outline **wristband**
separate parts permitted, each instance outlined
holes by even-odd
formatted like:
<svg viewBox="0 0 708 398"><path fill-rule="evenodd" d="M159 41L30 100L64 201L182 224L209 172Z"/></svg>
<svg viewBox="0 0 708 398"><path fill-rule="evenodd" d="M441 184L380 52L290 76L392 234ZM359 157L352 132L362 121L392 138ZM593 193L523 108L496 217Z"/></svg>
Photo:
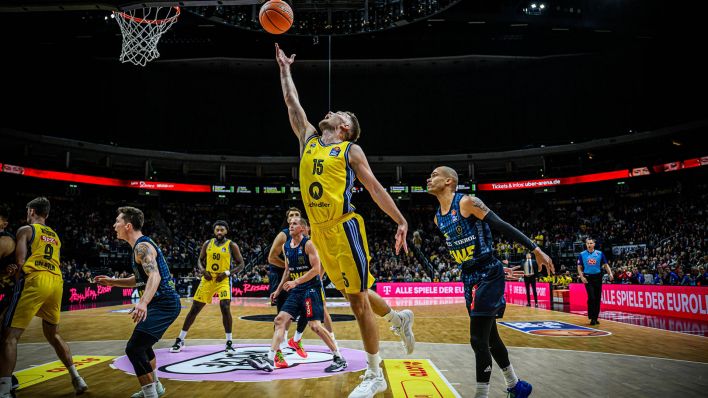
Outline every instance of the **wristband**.
<svg viewBox="0 0 708 398"><path fill-rule="evenodd" d="M229 270L228 270L223 273L227 276L231 276L229 275L231 274Z"/></svg>

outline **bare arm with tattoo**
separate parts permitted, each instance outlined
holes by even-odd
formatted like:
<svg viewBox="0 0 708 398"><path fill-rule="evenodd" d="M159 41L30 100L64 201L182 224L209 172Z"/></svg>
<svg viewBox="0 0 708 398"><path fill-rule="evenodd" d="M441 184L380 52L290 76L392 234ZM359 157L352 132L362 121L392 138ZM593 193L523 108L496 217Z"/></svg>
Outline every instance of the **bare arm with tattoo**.
<svg viewBox="0 0 708 398"><path fill-rule="evenodd" d="M142 266L148 277L144 291L132 315L135 322L139 322L147 318L147 306L153 298L161 281L161 276L159 272L157 261L157 254L154 248L149 243L141 242L135 248L135 261Z"/></svg>

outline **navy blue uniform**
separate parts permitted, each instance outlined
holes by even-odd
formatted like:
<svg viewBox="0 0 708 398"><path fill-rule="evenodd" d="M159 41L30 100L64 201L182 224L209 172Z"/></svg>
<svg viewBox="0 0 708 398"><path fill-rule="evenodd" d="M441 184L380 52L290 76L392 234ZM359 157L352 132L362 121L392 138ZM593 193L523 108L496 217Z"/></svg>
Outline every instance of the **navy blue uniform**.
<svg viewBox="0 0 708 398"><path fill-rule="evenodd" d="M269 264L269 295L276 291L279 285L281 280L284 273L284 268L271 264ZM283 290L276 299L275 304L278 312L280 312L284 303L287 300L289 293ZM283 228L281 232L285 234L286 238L290 238L289 228Z"/></svg>
<svg viewBox="0 0 708 398"><path fill-rule="evenodd" d="M289 296L282 308L283 311L289 314L294 318L301 316L305 317L308 321L315 320L323 321L324 317L324 302L322 285L319 275L315 275L315 277L304 283L293 288L289 292ZM312 267L309 261L309 257L305 251L306 244L310 239L305 236L297 247L291 248L292 237L289 237L284 246L284 252L290 273L291 280L294 280L306 274Z"/></svg>
<svg viewBox="0 0 708 398"><path fill-rule="evenodd" d="M156 259L161 279L160 283L155 294L150 302L147 306L147 318L136 326L135 330L149 334L159 340L167 329L176 319L180 313L181 307L179 296L176 291L174 282L171 277L168 266L160 249L148 236L141 236L136 242L135 246L143 242L145 242L153 246L157 254ZM136 281L136 286L141 297L142 296L148 277L143 268L143 266L135 261L134 255L132 266Z"/></svg>
<svg viewBox="0 0 708 398"><path fill-rule="evenodd" d="M505 310L506 303L504 298L505 276L502 263L493 256L493 241L490 228L487 223L472 216L466 218L461 215L460 202L465 195L460 193L455 193L450 209L447 214L442 214L439 207L437 211L436 219L438 227L445 236L448 249L451 255L461 268L462 272L461 277L464 287L466 303L469 316L489 316L501 318Z"/></svg>
<svg viewBox="0 0 708 398"><path fill-rule="evenodd" d="M0 296L2 296L2 300L0 302L0 314L4 310L5 306L9 305L11 299L13 295L15 280L14 276L5 275L6 268L9 264L13 264L15 261L14 253L4 258L0 258ZM0 232L0 237L7 236L16 241L14 234L4 231Z"/></svg>

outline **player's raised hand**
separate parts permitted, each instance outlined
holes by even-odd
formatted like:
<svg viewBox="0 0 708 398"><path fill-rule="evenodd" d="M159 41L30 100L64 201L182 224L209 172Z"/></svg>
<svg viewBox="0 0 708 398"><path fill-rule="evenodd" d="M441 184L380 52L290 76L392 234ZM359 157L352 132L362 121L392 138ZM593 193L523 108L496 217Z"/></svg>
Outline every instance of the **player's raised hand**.
<svg viewBox="0 0 708 398"><path fill-rule="evenodd" d="M294 62L296 54L293 54L289 57L287 56L277 43L275 43L276 56L276 60L281 68L284 67L288 67Z"/></svg>
<svg viewBox="0 0 708 398"><path fill-rule="evenodd" d="M551 258L546 254L538 247L532 252L535 254L536 262L542 266L546 265L549 275L554 275L555 273L553 263Z"/></svg>
<svg viewBox="0 0 708 398"><path fill-rule="evenodd" d="M406 241L408 227L407 223L405 224L399 224L397 230L395 237L395 252L397 256L399 254L401 247L405 251L403 252L408 253L407 239Z"/></svg>

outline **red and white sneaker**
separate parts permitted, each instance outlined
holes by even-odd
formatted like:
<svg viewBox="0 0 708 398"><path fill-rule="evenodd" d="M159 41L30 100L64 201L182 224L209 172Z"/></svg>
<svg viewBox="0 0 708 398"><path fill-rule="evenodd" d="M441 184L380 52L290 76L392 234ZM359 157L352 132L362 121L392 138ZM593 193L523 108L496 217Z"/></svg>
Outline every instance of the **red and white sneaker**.
<svg viewBox="0 0 708 398"><path fill-rule="evenodd" d="M295 342L293 338L291 337L288 341L288 346L296 351L296 352L299 356L303 358L307 358L308 356L307 352L304 349L302 345L302 340Z"/></svg>

